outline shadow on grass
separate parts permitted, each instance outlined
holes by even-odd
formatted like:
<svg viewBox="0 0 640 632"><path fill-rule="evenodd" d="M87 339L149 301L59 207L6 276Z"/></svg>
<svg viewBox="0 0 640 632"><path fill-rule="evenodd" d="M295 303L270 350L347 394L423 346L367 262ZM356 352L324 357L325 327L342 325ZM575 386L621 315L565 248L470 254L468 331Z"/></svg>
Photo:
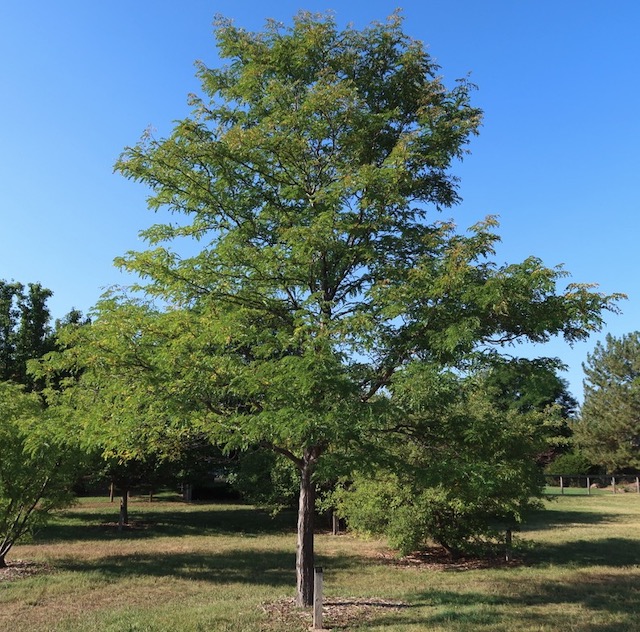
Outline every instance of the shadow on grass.
<svg viewBox="0 0 640 632"><path fill-rule="evenodd" d="M458 630L533 629L561 630L578 629L584 632L629 632L638 630L637 614L640 609L640 588L637 583L637 575L622 577L618 575L597 573L582 577L580 582L546 581L542 582L528 581L508 589L518 593L506 595L436 590L415 594L410 607L394 614L393 618L382 615L368 622L370 628L406 625L419 626L422 630L440 626Z"/></svg>
<svg viewBox="0 0 640 632"><path fill-rule="evenodd" d="M56 561L56 568L60 570L88 573L96 573L110 581L126 577L167 577L198 581L204 581L220 584L243 583L274 586L295 586L295 555L286 552L243 549L235 549L217 553L188 552L121 555L106 556L91 560L69 558Z"/></svg>
<svg viewBox="0 0 640 632"><path fill-rule="evenodd" d="M613 537L594 540L578 540L556 544L545 543L536 545L532 550L527 553L527 562L532 565L549 564L560 566L577 566L581 567L595 566L625 567L640 564L640 540Z"/></svg>
<svg viewBox="0 0 640 632"><path fill-rule="evenodd" d="M559 511L547 509L546 510L533 512L529 515L523 528L523 532L530 530L548 530L561 528L569 526L584 525L596 525L617 522L620 518L619 514L597 512L566 510Z"/></svg>
<svg viewBox="0 0 640 632"><path fill-rule="evenodd" d="M120 532L117 527L118 515L117 505L108 511L84 511L77 509L67 512L43 529L35 540L39 543L51 543L59 541L90 541L97 540L220 535L240 535L244 537L257 537L271 534L290 533L295 530L295 515L289 511L280 513L272 517L267 512L251 507L226 506L222 505L189 505L172 511L170 507L160 510L133 508L129 513L129 524Z"/></svg>
<svg viewBox="0 0 640 632"><path fill-rule="evenodd" d="M128 577L167 577L220 584L243 583L278 587L295 585L295 553L287 551L252 549L248 547L209 553L198 552L138 553L127 555L109 555L94 559L63 558L56 561L56 569L84 573L96 573L110 581ZM348 570L352 572L362 567L364 560L358 556L342 556L330 559L332 573ZM325 557L324 562L330 561Z"/></svg>

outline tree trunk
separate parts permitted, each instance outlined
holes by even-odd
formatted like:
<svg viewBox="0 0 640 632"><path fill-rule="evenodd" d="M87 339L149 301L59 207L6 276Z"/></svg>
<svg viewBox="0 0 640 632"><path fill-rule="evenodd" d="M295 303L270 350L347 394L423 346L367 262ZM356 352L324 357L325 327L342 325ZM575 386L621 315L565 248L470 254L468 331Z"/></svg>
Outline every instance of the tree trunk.
<svg viewBox="0 0 640 632"><path fill-rule="evenodd" d="M123 488L121 496L120 504L119 527L118 525L119 530L122 530L124 526L128 524L128 490Z"/></svg>
<svg viewBox="0 0 640 632"><path fill-rule="evenodd" d="M297 605L301 607L309 607L313 605L314 582L314 526L315 504L315 485L312 481L312 476L315 464L315 457L309 451L305 456L300 468L300 488L297 535L296 566L297 588Z"/></svg>
<svg viewBox="0 0 640 632"><path fill-rule="evenodd" d="M340 532L340 521L338 516L335 510L332 510L332 534L337 536Z"/></svg>
<svg viewBox="0 0 640 632"><path fill-rule="evenodd" d="M5 568L6 566L5 555L3 554L4 555L0 555L0 568Z"/></svg>

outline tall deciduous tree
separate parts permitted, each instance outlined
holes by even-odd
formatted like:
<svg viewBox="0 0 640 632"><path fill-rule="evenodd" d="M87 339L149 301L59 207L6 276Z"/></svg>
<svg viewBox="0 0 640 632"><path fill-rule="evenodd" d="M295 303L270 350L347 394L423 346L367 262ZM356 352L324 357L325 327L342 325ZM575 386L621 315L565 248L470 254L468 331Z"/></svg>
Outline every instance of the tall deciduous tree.
<svg viewBox="0 0 640 632"><path fill-rule="evenodd" d="M192 96L193 114L178 122L169 138L158 139L147 133L136 146L126 149L115 167L121 174L150 186L149 207L183 215L183 221L157 224L142 233L151 249L122 257L120 265L146 279L144 290L184 313L188 322L174 337L162 371L170 379L173 400L180 399L216 441L233 448L259 444L289 458L298 469L300 480L297 562L299 604L310 605L313 592L313 523L316 479L324 463L386 422L394 377L414 362L456 363L479 347L522 340L542 341L561 333L570 341L583 338L600 325L602 310L611 307L611 300L576 284L559 294L555 284L565 274L531 257L521 264L499 267L489 261L496 240L491 219L458 236L452 224L432 219L430 213L457 203L456 181L449 169L480 125L481 112L470 104L471 86L464 80L447 89L422 44L405 35L398 15L363 30L339 29L332 17L299 13L289 28L270 21L263 32L250 33L221 18L215 31L220 55L229 64L217 69L199 66L203 97ZM169 248L183 237L198 242L198 251Z"/></svg>
<svg viewBox="0 0 640 632"><path fill-rule="evenodd" d="M605 466L611 472L627 468L640 469L640 332L633 332L618 338L608 335L604 343L598 342L593 352L587 356L587 362L583 364L585 396L579 421L575 425L576 440L584 453L593 463Z"/></svg>
<svg viewBox="0 0 640 632"><path fill-rule="evenodd" d="M26 289L21 283L0 281L0 380L9 380L25 385L31 391L37 387L27 370L27 362L53 350L55 346L53 333L50 324L50 313L46 303L53 293L38 283L29 283Z"/></svg>

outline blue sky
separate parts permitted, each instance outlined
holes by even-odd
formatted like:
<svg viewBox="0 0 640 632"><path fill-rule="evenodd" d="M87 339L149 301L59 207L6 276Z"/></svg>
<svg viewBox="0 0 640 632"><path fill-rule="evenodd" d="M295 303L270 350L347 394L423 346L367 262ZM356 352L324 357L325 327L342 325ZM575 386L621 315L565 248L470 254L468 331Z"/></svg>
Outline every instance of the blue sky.
<svg viewBox="0 0 640 632"><path fill-rule="evenodd" d="M218 64L211 23L217 12L252 30L260 30L268 17L288 22L298 10L334 11L338 22L362 27L402 7L406 33L427 43L448 85L469 73L479 88L473 101L486 112L481 135L471 143L471 153L454 171L461 177L462 204L447 213L464 229L490 213L500 216L502 242L496 260L507 264L535 254L548 265L564 264L573 281L598 283L602 292L626 292L622 315L609 315L604 332L572 348L557 340L534 353L558 357L570 367L566 376L575 395L581 397L582 361L605 332L620 335L640 328L640 281L635 260L640 232L639 193L640 97L637 69L640 58L640 4L632 0L611 2L558 0L407 0L404 4L379 0L336 2L279 3L147 0L102 2L25 0L4 3L0 10L0 279L39 282L55 292L50 304L55 318L75 307L87 312L107 286L127 281L111 264L114 257L143 246L137 232L154 222L145 206L145 189L112 172L113 164L124 146L134 144L149 125L160 135L169 133L173 121L187 115L186 96L199 88L192 65L197 58L212 66Z"/></svg>

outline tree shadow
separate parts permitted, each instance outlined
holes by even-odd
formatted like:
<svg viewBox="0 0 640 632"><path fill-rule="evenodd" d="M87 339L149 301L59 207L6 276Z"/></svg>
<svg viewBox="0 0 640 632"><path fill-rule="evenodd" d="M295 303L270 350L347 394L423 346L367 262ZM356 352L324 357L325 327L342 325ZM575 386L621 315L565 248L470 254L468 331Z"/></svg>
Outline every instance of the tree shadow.
<svg viewBox="0 0 640 632"><path fill-rule="evenodd" d="M219 584L244 583L277 587L295 585L295 553L286 551L255 549L248 547L225 550L221 552L167 552L139 553L103 556L92 559L69 557L58 559L55 564L57 570L96 573L109 580L133 576L166 577L210 582ZM346 556L335 557L318 556L316 562L331 568L331 573L362 567L364 559L359 556Z"/></svg>
<svg viewBox="0 0 640 632"><path fill-rule="evenodd" d="M218 553L187 552L173 553L141 553L105 556L94 559L63 558L56 561L56 569L67 571L96 573L110 581L130 576L165 577L209 582L219 584L246 583L276 587L295 585L295 555L286 552L245 549L233 549Z"/></svg>
<svg viewBox="0 0 640 632"><path fill-rule="evenodd" d="M595 566L626 567L640 564L640 541L628 538L613 537L604 539L588 540L578 540L556 544L548 543L536 544L526 557L527 563L531 565L545 565L552 564L558 566Z"/></svg>
<svg viewBox="0 0 640 632"><path fill-rule="evenodd" d="M640 610L640 588L638 584L638 575L622 577L616 574L604 573L594 573L582 578L580 582L571 582L547 580L520 582L516 588L518 595L485 594L477 592L458 592L442 590L425 591L414 595L410 607L396 612L392 619L383 613L368 622L371 627L419 626L423 630L439 626L459 630L505 630L505 619L515 628L559 630L579 629L583 632L630 632L638 630L637 614ZM593 613L594 623L576 622L575 608L562 608L563 604L570 604ZM554 604L557 608L546 608Z"/></svg>
<svg viewBox="0 0 640 632"><path fill-rule="evenodd" d="M533 530L549 530L561 528L569 526L586 525L584 526L612 523L619 521L620 517L618 514L609 514L597 512L593 512L569 510L555 511L544 510L532 512L527 518L527 522L523 525L522 532Z"/></svg>
<svg viewBox="0 0 640 632"><path fill-rule="evenodd" d="M122 530L118 529L118 507L108 511L88 511L74 510L63 515L62 519L51 523L42 529L34 540L38 543L54 543L60 541L92 541L118 539L145 539L157 537L172 537L222 535L230 536L255 537L293 532L295 528L295 516L293 512L282 512L273 516L264 511L251 507L226 507L218 505L196 505L191 512L187 509L172 511L168 509L158 511L147 509L140 511L132 510L129 514L129 523ZM69 520L65 521L65 515Z"/></svg>

